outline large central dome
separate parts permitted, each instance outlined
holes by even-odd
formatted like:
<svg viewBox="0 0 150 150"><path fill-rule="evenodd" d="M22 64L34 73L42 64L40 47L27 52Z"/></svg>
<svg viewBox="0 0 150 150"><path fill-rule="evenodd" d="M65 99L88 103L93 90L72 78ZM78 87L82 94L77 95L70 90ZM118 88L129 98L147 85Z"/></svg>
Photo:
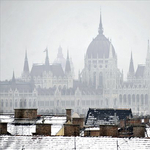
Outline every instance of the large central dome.
<svg viewBox="0 0 150 150"><path fill-rule="evenodd" d="M100 21L98 33L99 31L99 33L95 39L93 39L93 40L88 47L86 55L89 58L108 58L109 56L109 51L111 42L103 35L103 30L101 18L101 14L100 17ZM115 51L113 45L112 48L113 56L115 56Z"/></svg>

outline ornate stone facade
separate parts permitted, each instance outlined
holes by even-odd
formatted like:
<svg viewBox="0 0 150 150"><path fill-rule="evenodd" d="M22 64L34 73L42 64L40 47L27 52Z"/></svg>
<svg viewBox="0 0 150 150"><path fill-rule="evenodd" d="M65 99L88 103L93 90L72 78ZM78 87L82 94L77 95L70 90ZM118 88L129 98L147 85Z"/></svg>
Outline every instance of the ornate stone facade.
<svg viewBox="0 0 150 150"><path fill-rule="evenodd" d="M111 41L105 37L102 24L101 17L99 27L98 34L89 45L85 56L84 63L84 67L82 71L79 75L78 80L74 80L73 71L70 62L69 54L67 54L66 63L64 68L64 59L62 53L62 49L59 48L59 52L60 50L62 54L57 56L57 63L49 64L48 49L45 50L46 53L45 64L34 64L29 72L28 58L26 52L25 58L24 67L21 80L15 79L14 74L11 81L0 81L0 111L3 112L11 113L17 108L38 108L38 114L47 114L51 113L56 114L65 113L65 109L69 108L76 112L80 114L86 114L89 108L131 108L133 113L139 115L146 115L150 114L150 76L150 54L149 41L148 43L147 56L145 65L139 65L136 71L134 71L134 66L132 54L131 55L131 60L129 64L129 70L128 74L127 81L123 81L123 73L118 69L117 62L117 54L113 45Z"/></svg>

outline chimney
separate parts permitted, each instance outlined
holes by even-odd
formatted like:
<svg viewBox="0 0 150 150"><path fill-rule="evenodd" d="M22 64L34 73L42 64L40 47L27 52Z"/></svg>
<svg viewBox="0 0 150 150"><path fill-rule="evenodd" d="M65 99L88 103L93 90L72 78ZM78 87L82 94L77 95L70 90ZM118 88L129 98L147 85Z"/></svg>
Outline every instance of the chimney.
<svg viewBox="0 0 150 150"><path fill-rule="evenodd" d="M67 118L66 122L70 121L71 123L71 109L66 109L66 116Z"/></svg>

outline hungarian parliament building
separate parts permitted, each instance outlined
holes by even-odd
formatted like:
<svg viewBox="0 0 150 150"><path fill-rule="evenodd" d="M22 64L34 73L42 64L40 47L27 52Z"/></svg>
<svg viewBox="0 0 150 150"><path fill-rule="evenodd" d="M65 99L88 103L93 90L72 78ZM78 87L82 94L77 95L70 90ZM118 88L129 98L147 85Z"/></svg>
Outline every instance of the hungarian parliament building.
<svg viewBox="0 0 150 150"><path fill-rule="evenodd" d="M146 60L144 65L139 65L135 71L134 68L134 62L132 56L132 52L130 57L129 68L126 81L124 81L123 76L123 72L118 69L117 62L117 55L114 47L109 39L105 37L103 30L102 19L100 14L100 21L98 31L98 35L92 40L87 49L84 59L84 66L82 70L78 75L78 79L74 79L74 71L73 64L69 56L68 52L66 60L63 56L61 45L58 49L57 57L51 65L49 62L48 49L44 50L46 55L44 64L33 64L33 65L30 71L29 68L27 52L25 53L25 57L23 69L21 77L19 79L15 78L14 71L11 80L0 81L0 113L14 113L14 109L21 108L29 108L27 109L38 108L38 114L61 114L65 113L65 109L72 109L72 111L81 114L86 114L89 108L98 108L131 109L134 115L150 115L150 54L149 41L148 44Z"/></svg>

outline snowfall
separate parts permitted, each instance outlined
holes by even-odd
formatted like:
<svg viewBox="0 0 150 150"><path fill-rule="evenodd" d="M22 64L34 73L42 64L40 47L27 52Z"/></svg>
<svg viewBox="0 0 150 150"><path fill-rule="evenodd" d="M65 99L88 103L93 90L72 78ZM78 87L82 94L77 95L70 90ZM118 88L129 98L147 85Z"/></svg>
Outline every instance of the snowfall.
<svg viewBox="0 0 150 150"><path fill-rule="evenodd" d="M7 135L1 135L0 138L0 150L150 150L150 128L146 128L147 133L145 138L123 138L101 137L72 137L58 136L54 136L61 128L65 122L66 121L66 117L46 117L45 119L45 123L49 123L52 124L52 136L33 136L32 133L35 133L36 127L35 125L16 125L12 124L12 123L14 119L12 116L0 116L0 121L3 122L8 122L7 127L8 132L12 134L11 136ZM41 118L38 122L38 123L43 122Z"/></svg>

